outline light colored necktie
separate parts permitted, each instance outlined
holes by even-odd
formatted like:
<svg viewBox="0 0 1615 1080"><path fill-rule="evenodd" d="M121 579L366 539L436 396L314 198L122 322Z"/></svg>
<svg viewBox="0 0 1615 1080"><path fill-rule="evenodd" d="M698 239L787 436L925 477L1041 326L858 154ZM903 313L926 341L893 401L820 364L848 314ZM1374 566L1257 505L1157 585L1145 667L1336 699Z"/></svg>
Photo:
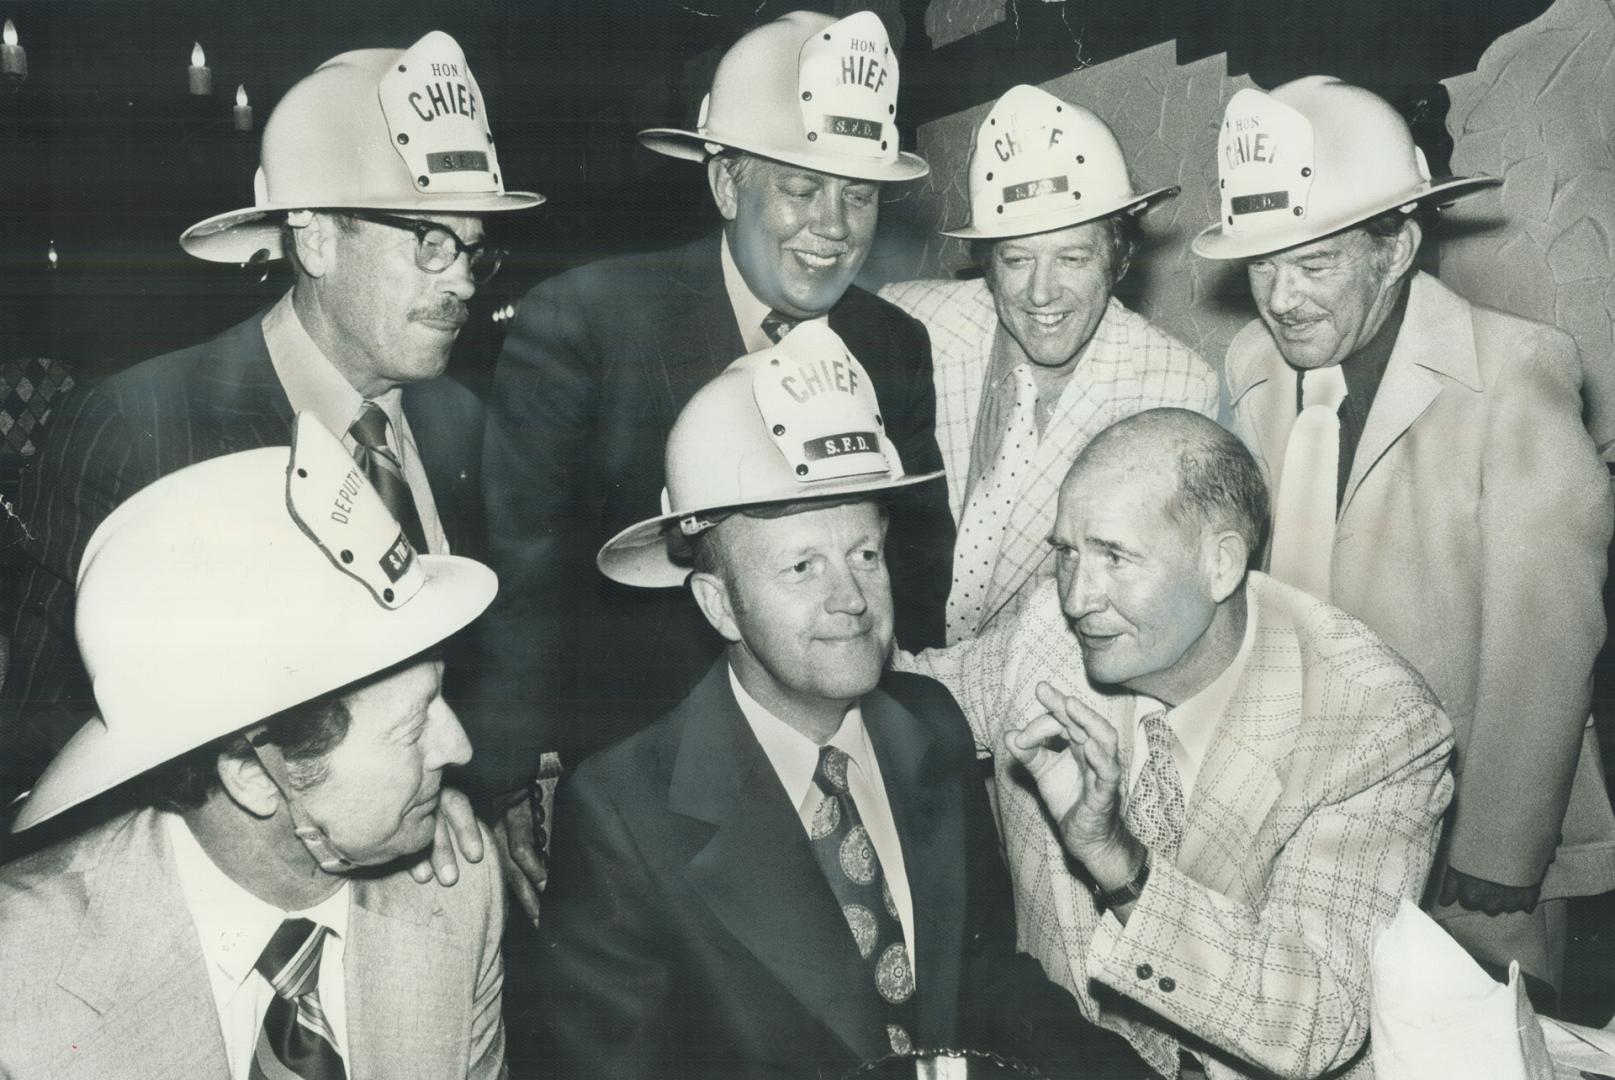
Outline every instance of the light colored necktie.
<svg viewBox="0 0 1615 1080"><path fill-rule="evenodd" d="M1276 500L1270 570L1272 576L1324 600L1330 600L1330 571L1335 533L1340 442L1339 406L1346 396L1346 381L1339 365L1305 371L1302 380L1302 407L1289 436Z"/></svg>
<svg viewBox="0 0 1615 1080"><path fill-rule="evenodd" d="M976 636L979 631L1005 529L1019 494L1030 473L1038 443L1035 413L1038 390L1028 365L1020 363L1011 372L1016 394L993 461L970 489L968 501L963 509L955 548L954 575L945 610L947 645Z"/></svg>
<svg viewBox="0 0 1615 1080"><path fill-rule="evenodd" d="M1164 710L1145 715L1141 722L1147 747L1147 756L1135 786L1128 799L1124 817L1132 834L1154 854L1169 862L1174 861L1181 844L1185 824L1186 806L1181 776L1172 754L1175 737L1168 724Z"/></svg>
<svg viewBox="0 0 1615 1080"><path fill-rule="evenodd" d="M345 1080L346 1070L336 1047L334 1034L321 1006L317 988L322 948L327 928L306 919L284 919L255 965L276 993L265 1016L248 1075L250 1080Z"/></svg>

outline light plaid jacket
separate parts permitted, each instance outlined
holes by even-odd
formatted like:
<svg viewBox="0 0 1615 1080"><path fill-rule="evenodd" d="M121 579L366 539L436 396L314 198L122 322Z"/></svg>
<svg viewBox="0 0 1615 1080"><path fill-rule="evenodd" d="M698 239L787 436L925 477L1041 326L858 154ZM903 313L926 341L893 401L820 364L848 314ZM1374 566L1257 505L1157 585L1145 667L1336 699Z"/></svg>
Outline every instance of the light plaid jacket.
<svg viewBox="0 0 1615 1080"><path fill-rule="evenodd" d="M1033 695L1040 679L1087 698L1119 726L1125 768L1132 755L1124 695L1100 695L1084 679L1080 650L1062 615L1054 585L1038 590L1019 619L973 641L899 660L898 666L933 675L955 693L980 743L996 750L998 809L1015 888L1020 945L1077 997L1086 1016L1126 1037L1154 1069L1176 1078L1180 1045L1208 1051L1207 1077L1222 1080L1259 1076L1314 1077L1347 1064L1363 1050L1369 1029L1369 959L1372 931L1394 916L1401 897L1417 900L1434 855L1442 814L1451 796L1451 726L1422 678L1366 627L1337 609L1254 572L1246 589L1257 631L1251 656L1199 772L1187 809L1183 844L1175 863L1155 865L1127 925L1098 911L1088 886L1071 871L1032 784L1002 745L1004 734L1045 711ZM1365 1051L1342 1076L1372 1078L1372 1062Z"/></svg>
<svg viewBox="0 0 1615 1080"><path fill-rule="evenodd" d="M1121 418L1156 407L1175 406L1217 417L1218 376L1195 352L1112 298L1050 419L1016 503L1006 509L1008 517L981 620L970 637L999 620L1008 621L1042 581L1053 577L1047 538L1054 522L1058 489L1072 461L1091 438ZM992 296L984 280L914 280L882 287L879 294L923 322L931 338L937 406L936 433L943 455L951 511L957 526L962 518L973 443L998 320Z"/></svg>

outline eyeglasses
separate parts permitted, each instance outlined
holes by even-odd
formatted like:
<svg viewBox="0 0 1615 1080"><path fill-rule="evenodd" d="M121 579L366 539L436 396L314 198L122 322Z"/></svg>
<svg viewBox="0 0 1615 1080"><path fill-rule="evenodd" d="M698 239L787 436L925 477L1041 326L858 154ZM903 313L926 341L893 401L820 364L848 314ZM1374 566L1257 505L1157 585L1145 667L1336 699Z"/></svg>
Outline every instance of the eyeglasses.
<svg viewBox="0 0 1615 1080"><path fill-rule="evenodd" d="M347 216L385 226L412 232L416 239L415 261L418 268L428 273L437 274L446 270L463 254L467 255L470 275L474 283L481 285L491 279L500 267L507 251L484 241L466 244L450 228L433 222L372 211L343 210Z"/></svg>

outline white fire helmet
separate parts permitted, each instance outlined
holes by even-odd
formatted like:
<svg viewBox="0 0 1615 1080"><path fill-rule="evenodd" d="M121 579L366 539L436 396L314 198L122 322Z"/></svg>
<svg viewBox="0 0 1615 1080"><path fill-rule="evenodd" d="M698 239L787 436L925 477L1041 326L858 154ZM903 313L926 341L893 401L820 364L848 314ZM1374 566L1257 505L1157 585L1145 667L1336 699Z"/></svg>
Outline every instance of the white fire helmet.
<svg viewBox="0 0 1615 1080"><path fill-rule="evenodd" d="M286 212L326 208L376 209L418 213L485 214L534 207L545 200L534 192L506 192L483 96L457 42L445 32L432 31L406 50L369 49L340 53L293 86L277 104L265 127L252 207L215 215L184 230L180 244L192 255L214 262L246 262L281 258L280 228Z"/></svg>
<svg viewBox="0 0 1615 1080"><path fill-rule="evenodd" d="M76 635L99 709L50 763L20 811L14 829L23 830L195 748L390 667L441 642L481 614L496 593L494 572L469 558L417 554L341 442L305 413L297 420L292 447L264 448L227 455L179 470L138 491L106 518L90 539L78 573Z"/></svg>
<svg viewBox="0 0 1615 1080"><path fill-rule="evenodd" d="M1155 202L1178 194L1175 184L1138 192L1131 181L1120 146L1109 127L1092 112L1030 85L1018 85L1000 97L978 129L969 169L970 219L966 225L941 231L946 235L966 239L997 239L1057 230L1106 217L1117 212L1140 212Z"/></svg>
<svg viewBox="0 0 1615 1080"><path fill-rule="evenodd" d="M1486 176L1432 178L1424 153L1415 145L1407 123L1390 104L1371 92L1327 76L1309 76L1279 86L1270 93L1247 88L1230 98L1219 137L1220 221L1199 233L1191 245L1197 254L1210 259L1240 259L1264 255L1320 239L1391 210L1412 211L1420 202L1444 206L1502 182Z"/></svg>
<svg viewBox="0 0 1615 1080"><path fill-rule="evenodd" d="M639 139L649 150L698 162L726 147L741 150L800 167L856 179L901 181L923 177L930 168L919 156L900 150L895 114L898 91L898 59L879 16L865 10L840 19L798 10L750 31L728 50L716 68L710 93L703 99L695 129L655 128L640 132Z"/></svg>
<svg viewBox="0 0 1615 1080"><path fill-rule="evenodd" d="M674 556L668 545L674 532L685 539L712 527L720 517L741 508L883 492L941 477L941 471L906 476L898 453L886 434L875 390L862 366L828 326L816 320L799 325L778 344L736 360L690 399L674 424L666 445L663 513L625 529L601 548L596 563L605 575L624 584L648 587L681 586L692 568Z"/></svg>

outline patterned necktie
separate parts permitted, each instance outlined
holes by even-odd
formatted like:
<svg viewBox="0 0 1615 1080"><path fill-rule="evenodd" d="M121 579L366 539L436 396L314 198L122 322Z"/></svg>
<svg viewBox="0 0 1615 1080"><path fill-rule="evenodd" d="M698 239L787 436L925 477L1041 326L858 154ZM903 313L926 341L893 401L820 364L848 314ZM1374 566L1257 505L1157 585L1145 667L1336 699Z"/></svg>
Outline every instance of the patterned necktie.
<svg viewBox="0 0 1615 1080"><path fill-rule="evenodd" d="M1306 371L1301 378L1303 405L1290 432L1275 506L1270 569L1272 576L1324 600L1330 600L1330 578L1336 519L1340 437L1339 406L1346 396L1345 378L1338 365Z"/></svg>
<svg viewBox="0 0 1615 1080"><path fill-rule="evenodd" d="M427 553L424 530L398 458L387 445L386 436L390 420L381 406L367 400L348 432L356 443L354 457L418 553Z"/></svg>
<svg viewBox="0 0 1615 1080"><path fill-rule="evenodd" d="M859 954L869 966L876 989L885 1007L886 1030L892 1051L902 1054L914 1049L911 1037L915 980L897 910L877 856L849 791L847 777L850 760L845 752L832 746L823 746L813 778L822 795L809 828L812 849L846 919Z"/></svg>
<svg viewBox="0 0 1615 1080"><path fill-rule="evenodd" d="M1021 490L1030 475L1038 443L1035 415L1038 392L1029 366L1020 363L1000 385L1001 391L1013 389L1014 395L996 452L982 474L972 482L962 511L954 553L954 577L945 606L946 643L950 645L979 633L1006 526Z"/></svg>
<svg viewBox="0 0 1615 1080"><path fill-rule="evenodd" d="M763 319L761 325L762 330L772 343L777 344L799 324L800 320L771 309L769 313Z"/></svg>
<svg viewBox="0 0 1615 1080"><path fill-rule="evenodd" d="M1127 803L1125 819L1134 836L1155 855L1169 862L1175 859L1182 842L1186 809L1181 777L1171 752L1175 737L1167 722L1164 710L1145 715L1141 722L1147 746L1147 756L1141 773Z"/></svg>
<svg viewBox="0 0 1615 1080"><path fill-rule="evenodd" d="M254 966L270 982L275 994L264 1020L248 1074L249 1080L345 1080L346 1072L329 1023L320 1004L317 986L323 942L328 929L305 919L286 919L280 925Z"/></svg>

